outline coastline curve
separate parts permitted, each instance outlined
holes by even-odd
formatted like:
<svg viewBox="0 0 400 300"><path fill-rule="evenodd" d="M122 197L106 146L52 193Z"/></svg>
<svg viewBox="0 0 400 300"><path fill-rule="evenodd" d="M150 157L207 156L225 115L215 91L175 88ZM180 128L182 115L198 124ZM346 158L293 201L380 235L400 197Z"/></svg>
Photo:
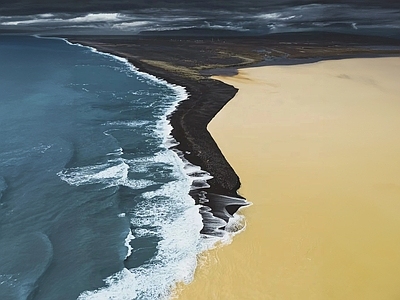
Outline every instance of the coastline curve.
<svg viewBox="0 0 400 300"><path fill-rule="evenodd" d="M172 127L171 136L178 143L170 143L170 149L176 152L186 166L188 164L200 167L200 171L187 175L194 180L189 194L194 200L196 205L208 207L199 211L203 219L202 234L214 236L223 236L229 220L238 209L249 204L244 198L237 193L240 186L240 179L224 156L206 127L212 119L236 94L238 90L232 86L210 78L192 78L166 70L148 63L122 50L115 49L99 42L94 42L68 37L63 39L69 43L74 43L114 56L131 64L136 71L164 81L173 86L179 86L184 88L187 96L185 99L181 98L167 117ZM202 183L198 187L198 177Z"/></svg>

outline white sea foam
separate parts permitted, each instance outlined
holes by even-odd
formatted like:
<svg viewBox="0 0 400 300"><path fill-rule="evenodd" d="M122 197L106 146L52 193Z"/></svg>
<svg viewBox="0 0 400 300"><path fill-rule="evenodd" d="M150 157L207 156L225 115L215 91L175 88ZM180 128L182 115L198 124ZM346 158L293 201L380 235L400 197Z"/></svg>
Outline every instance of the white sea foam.
<svg viewBox="0 0 400 300"><path fill-rule="evenodd" d="M105 279L105 287L94 291L88 291L81 294L79 300L94 299L168 299L172 289L177 282L189 283L192 279L197 262L197 254L208 247L199 233L202 227L202 222L198 209L194 204L192 199L188 194L190 187L191 178L184 173L184 164L173 151L165 150L154 157L153 162L161 162L170 164L173 168L176 179L165 184L157 190L146 192L142 194L143 201L137 207L131 220L131 224L135 229L131 234L138 237L145 236L157 236L160 240L157 247L158 252L148 263L140 267L131 269L125 269ZM152 159L148 157L142 160L147 163Z"/></svg>
<svg viewBox="0 0 400 300"><path fill-rule="evenodd" d="M155 231L144 228L136 228L134 232L136 237L153 236L157 235L157 232Z"/></svg>
<svg viewBox="0 0 400 300"><path fill-rule="evenodd" d="M201 240L199 232L202 226L196 206L193 206L183 211L180 215L166 219L162 212L154 211L155 215L149 217L152 221L151 225L158 229L153 231L147 230L140 230L134 232L140 232L142 236L147 235L158 235L161 239L158 245L158 253L148 264L130 270L124 269L105 280L106 287L93 291L82 293L79 300L88 299L168 299L171 291L176 282L183 282L187 283L191 281L193 277L193 273L197 264L196 254L203 250L200 242ZM175 207L179 202L170 204L171 208ZM152 214L147 211L146 214Z"/></svg>
<svg viewBox="0 0 400 300"><path fill-rule="evenodd" d="M112 54L104 52L98 51L96 48L88 46L84 46L78 43L71 43L67 39L63 39L67 44L71 45L83 47L89 49L94 53L104 56L109 57L120 62L126 65L130 71L138 75L142 78L146 80L148 84L155 83L167 86L174 91L175 95L175 102L171 104L165 113L164 117L157 123L163 127L163 135L165 138L164 142L170 137L170 133L172 128L166 118L169 115L175 110L177 105L182 101L188 98L189 94L184 87L169 83L165 80L157 77L153 75L140 71L132 64L125 58Z"/></svg>
<svg viewBox="0 0 400 300"><path fill-rule="evenodd" d="M244 216L238 213L235 213L232 218L229 219L228 224L227 224L225 229L231 236L234 235L235 235L245 230L246 226L246 221ZM230 237L227 241L227 242L231 242L232 240Z"/></svg>
<svg viewBox="0 0 400 300"><path fill-rule="evenodd" d="M207 172L201 169L201 167L194 165L190 163L186 160L183 158L185 164L184 167L184 172L193 180L202 180L206 181L211 179L214 177Z"/></svg>
<svg viewBox="0 0 400 300"><path fill-rule="evenodd" d="M133 235L131 230L129 228L129 231L127 237L125 239L125 245L127 248L127 253L125 257L125 259L129 257L132 253L133 248L132 247L130 244L130 243L134 238L135 240L135 236Z"/></svg>
<svg viewBox="0 0 400 300"><path fill-rule="evenodd" d="M123 149L121 148L119 148L114 151L106 154L109 156L113 156L120 157L123 153Z"/></svg>
<svg viewBox="0 0 400 300"><path fill-rule="evenodd" d="M145 126L143 125L147 125L151 122L144 120L132 120L130 121L112 121L108 122L105 124L103 125L112 126L123 126L135 128Z"/></svg>
<svg viewBox="0 0 400 300"><path fill-rule="evenodd" d="M136 279L134 274L127 269L125 267L124 269L111 276L104 280L107 287L103 288L93 291L88 291L84 292L79 296L77 300L112 300L110 299L119 300L131 300L137 298L137 289L138 283Z"/></svg>
<svg viewBox="0 0 400 300"><path fill-rule="evenodd" d="M64 181L71 185L78 186L92 184L104 184L106 188L117 186L125 186L134 189L142 189L154 184L154 181L144 179L134 180L128 178L128 170L131 168L123 158L117 158L106 163L82 167L71 168L60 171L57 175Z"/></svg>

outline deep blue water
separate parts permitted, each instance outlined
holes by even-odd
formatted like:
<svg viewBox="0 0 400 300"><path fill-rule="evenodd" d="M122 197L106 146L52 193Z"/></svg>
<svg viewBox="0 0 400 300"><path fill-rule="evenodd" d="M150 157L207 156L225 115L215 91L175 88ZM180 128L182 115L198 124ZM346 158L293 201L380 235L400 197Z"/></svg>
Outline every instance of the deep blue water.
<svg viewBox="0 0 400 300"><path fill-rule="evenodd" d="M0 299L102 299L161 299L167 296L172 285L179 280L190 280L196 264L196 254L206 245L199 233L203 224L197 208L188 194L191 182L187 174L196 169L183 164L176 153L167 149L169 128L165 117L185 95L184 90L137 71L124 61L108 55L100 54L88 48L67 44L64 40L3 36L0 40L0 276Z"/></svg>

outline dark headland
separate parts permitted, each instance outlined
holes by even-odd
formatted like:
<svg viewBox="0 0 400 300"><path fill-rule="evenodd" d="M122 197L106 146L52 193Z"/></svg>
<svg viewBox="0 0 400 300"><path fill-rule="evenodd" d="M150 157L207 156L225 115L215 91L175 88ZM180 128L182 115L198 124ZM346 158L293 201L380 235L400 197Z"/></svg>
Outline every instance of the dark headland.
<svg viewBox="0 0 400 300"><path fill-rule="evenodd" d="M199 37L179 35L147 36L69 36L65 37L71 42L94 47L100 51L111 53L126 58L140 70L166 80L171 83L184 86L189 94L189 98L181 103L169 118L173 128L172 135L179 143L176 147L190 163L199 166L214 177L208 181L209 188L192 189L191 194L196 202L203 205L201 210L204 225L203 234L219 234L218 228L223 228L232 214L248 202L236 193L240 186L240 179L223 155L207 129L207 125L211 120L237 92L237 88L209 78L213 75L235 75L237 69L249 66L305 63L328 59L336 59L356 57L400 56L400 40L380 37L327 33L319 33L291 33L252 37Z"/></svg>

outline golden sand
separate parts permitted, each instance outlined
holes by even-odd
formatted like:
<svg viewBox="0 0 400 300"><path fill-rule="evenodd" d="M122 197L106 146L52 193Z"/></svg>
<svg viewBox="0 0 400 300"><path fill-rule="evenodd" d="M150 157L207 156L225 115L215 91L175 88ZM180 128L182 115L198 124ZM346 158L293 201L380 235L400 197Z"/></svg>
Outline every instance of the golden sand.
<svg viewBox="0 0 400 300"><path fill-rule="evenodd" d="M217 78L238 88L239 92L216 117L209 126L210 131L228 160L241 178L242 184L240 191L253 205L241 211L247 219L246 231L236 236L231 245L209 251L207 263L197 270L194 281L183 289L179 299L241 299L322 300L326 299L373 300L400 299L400 58L375 58L328 61L296 66L276 66L242 69L237 76Z"/></svg>

